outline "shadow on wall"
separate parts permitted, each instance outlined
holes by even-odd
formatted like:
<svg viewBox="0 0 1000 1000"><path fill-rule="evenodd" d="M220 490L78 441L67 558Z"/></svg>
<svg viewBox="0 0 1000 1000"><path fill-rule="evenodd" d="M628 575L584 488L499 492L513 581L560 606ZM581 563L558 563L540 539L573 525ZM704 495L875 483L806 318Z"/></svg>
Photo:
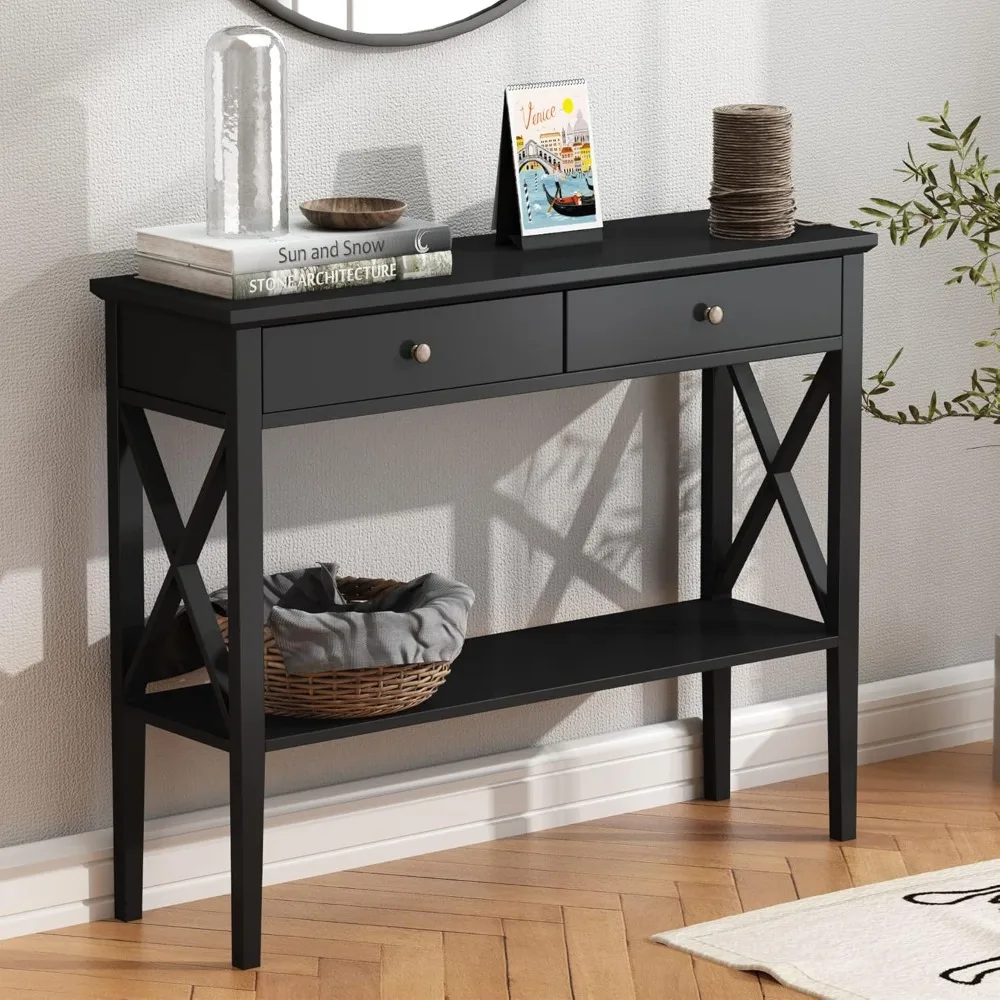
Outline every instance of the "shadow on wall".
<svg viewBox="0 0 1000 1000"><path fill-rule="evenodd" d="M471 403L269 432L265 440L268 566L306 565L320 558L340 558L349 571L411 576L435 566L469 581L480 596L471 629L480 632L674 599L676 588L676 491L671 488L677 456L676 378ZM30 148L40 119L61 136L61 159L4 163L8 212L0 223L8 246L29 244L11 271L1 299L7 330L0 413L10 434L0 456L0 640L0 723L6 739L0 793L5 805L0 845L104 827L111 821L107 668L107 567L102 309L85 285L90 275L122 271L126 254L88 255L89 218L86 110L77 104L48 102L23 114L7 134L11 150ZM429 764L531 744L557 728L587 700L580 698L351 742L352 749L305 749L272 758L270 788L284 791L397 770L403 760ZM163 814L226 801L225 758L158 732L150 737L150 813ZM157 416L152 421L183 510L189 510L213 446L215 431ZM357 183L376 159L400 171L402 192L416 212L433 215L423 155L413 146L343 156L337 170L345 185ZM210 587L224 582L224 518L215 527L203 567ZM147 598L154 596L165 561L147 511ZM635 692L648 722L668 717L666 685ZM71 193L50 202L36 196L48 189ZM613 715L594 724L615 727Z"/></svg>
<svg viewBox="0 0 1000 1000"><path fill-rule="evenodd" d="M85 289L87 276L107 262L88 257L86 109L72 100L24 99L17 115L7 118L0 168L4 181L4 207L0 231L5 247L18 249L8 257L0 305L4 321L4 363L0 371L0 419L6 431L0 457L0 598L0 730L5 734L0 796L4 802L0 841L8 843L100 825L108 811L105 761L94 759L94 732L107 732L106 644L90 645L87 561L97 546L104 546L102 468L104 443L102 355L98 314ZM18 156L18 151L33 148L37 122L45 122L48 133L59 136L58 155ZM90 765L80 768L81 748Z"/></svg>
<svg viewBox="0 0 1000 1000"><path fill-rule="evenodd" d="M270 566L305 565L319 558L342 558L351 571L410 575L437 566L470 581L480 595L473 632L514 627L674 598L676 554L669 526L677 521L668 468L676 455L675 379L665 379L466 404L268 432L264 443ZM0 589L11 598L0 614L11 642L6 667L0 669L0 723L9 739L2 782L10 808L0 838L8 843L105 826L109 821L105 532L103 388L99 366L100 310L84 294L71 298L74 315L51 315L53 329L67 332L52 348L59 358L25 348L10 364L31 390L4 394L9 425L25 428L4 452L5 531ZM442 761L535 743L586 702L578 697L496 716L463 728L461 722L422 727L422 733L385 734L337 751L337 775L331 775L332 750L307 749L270 760L271 788L309 787L352 776L398 770L400 760ZM225 759L158 732L151 737L150 812L160 815L226 800ZM217 432L154 414L152 423L184 510L190 507ZM51 268L5 303L14 315L37 312L57 273ZM216 525L204 568L210 587L224 578L224 516ZM147 596L156 592L157 536L147 510ZM644 532L639 492L668 525L662 545L655 525ZM79 276L117 266L104 259L81 258L73 265ZM649 697L651 721L667 717L662 691ZM42 789L14 776L45 774ZM192 789L187 775L198 772L206 786Z"/></svg>
<svg viewBox="0 0 1000 1000"><path fill-rule="evenodd" d="M407 214L424 219L434 219L434 214L424 150L418 145L366 150L348 150L338 157L333 191L318 193L317 197L329 194L346 196L371 195L400 198L407 202ZM378 183L379 191L371 191L372 183ZM372 182L376 178L392 178L385 181Z"/></svg>
<svg viewBox="0 0 1000 1000"><path fill-rule="evenodd" d="M266 561L271 568L308 565L319 559L339 559L347 573L409 577L433 567L453 573L473 586L479 596L469 628L474 634L675 599L676 493L671 487L676 450L675 378L482 401L270 431L265 437ZM269 758L269 789L287 791L398 770L402 760L432 764L530 745L559 726L587 700L576 698L491 715L357 738L347 746L294 750ZM156 432L172 474L207 463L212 437L171 418L156 418ZM225 773L219 760L206 772L202 749L157 733L158 749L175 778L196 767L211 786L197 791L205 805L225 800ZM645 722L669 717L669 699L662 684L638 690ZM215 550L204 566L210 588L223 582L221 522L212 534ZM157 813L190 806L190 788L164 788ZM641 495L655 515L645 524L635 498ZM186 492L192 498L198 485L187 477Z"/></svg>
<svg viewBox="0 0 1000 1000"><path fill-rule="evenodd" d="M332 190L322 195L350 196L367 193L401 198L407 202L407 214L432 221L437 218L433 202L424 149L419 144L362 151L347 151L339 156ZM455 236L479 234L489 230L492 225L493 201L480 201L465 207L445 219ZM384 183L373 178L388 178ZM374 184L379 191L372 191Z"/></svg>

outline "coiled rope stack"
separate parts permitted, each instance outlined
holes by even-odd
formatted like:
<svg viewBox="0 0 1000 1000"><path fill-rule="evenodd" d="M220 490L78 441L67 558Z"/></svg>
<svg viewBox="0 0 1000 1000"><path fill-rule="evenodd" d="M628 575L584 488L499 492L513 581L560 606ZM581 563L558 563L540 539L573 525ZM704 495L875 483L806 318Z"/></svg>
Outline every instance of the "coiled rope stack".
<svg viewBox="0 0 1000 1000"><path fill-rule="evenodd" d="M762 105L731 105L713 109L713 180L710 198L709 230L713 236L732 239L767 240L783 239L792 235L795 227L795 203L791 172L792 113L785 107Z"/></svg>

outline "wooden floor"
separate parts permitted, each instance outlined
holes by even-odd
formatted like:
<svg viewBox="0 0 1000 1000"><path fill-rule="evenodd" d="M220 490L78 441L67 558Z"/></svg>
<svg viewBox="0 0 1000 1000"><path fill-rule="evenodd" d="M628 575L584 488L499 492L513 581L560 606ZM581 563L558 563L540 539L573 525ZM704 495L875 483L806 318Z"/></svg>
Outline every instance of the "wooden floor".
<svg viewBox="0 0 1000 1000"><path fill-rule="evenodd" d="M988 743L867 766L860 771L860 838L847 845L832 844L826 837L825 777L809 778L736 794L730 803L688 803L265 889L264 964L258 973L230 969L227 898L150 912L140 924L99 923L0 943L0 996L5 1000L591 1000L775 1000L802 996L767 979L699 961L646 940L655 932L813 894L1000 856L1000 786L993 786Z"/></svg>

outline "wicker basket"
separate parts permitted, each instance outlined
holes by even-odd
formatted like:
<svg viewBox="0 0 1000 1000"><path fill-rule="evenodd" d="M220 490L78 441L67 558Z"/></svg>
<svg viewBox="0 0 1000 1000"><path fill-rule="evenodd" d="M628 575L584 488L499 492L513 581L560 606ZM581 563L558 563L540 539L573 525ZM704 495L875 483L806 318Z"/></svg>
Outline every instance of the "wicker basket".
<svg viewBox="0 0 1000 1000"><path fill-rule="evenodd" d="M370 718L396 713L415 707L430 698L444 682L450 671L451 663L443 662L333 670L328 672L297 675L287 673L281 652L270 628L264 625L264 694L265 710L268 714L306 718ZM386 589L399 585L395 581L359 578L338 578L337 585L347 601L367 601ZM217 616L222 635L228 646L228 618Z"/></svg>

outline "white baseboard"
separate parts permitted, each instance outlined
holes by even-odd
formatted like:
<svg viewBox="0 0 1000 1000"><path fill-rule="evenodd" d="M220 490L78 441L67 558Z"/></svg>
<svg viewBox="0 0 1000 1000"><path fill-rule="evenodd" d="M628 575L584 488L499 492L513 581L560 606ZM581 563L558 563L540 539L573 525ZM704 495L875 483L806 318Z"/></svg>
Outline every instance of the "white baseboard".
<svg viewBox="0 0 1000 1000"><path fill-rule="evenodd" d="M700 794L700 722L684 720L275 798L267 803L264 881L272 884L686 800ZM987 661L863 685L860 694L860 762L865 763L991 738L993 663ZM0 938L7 938L112 916L111 831L106 830L0 850ZM733 788L746 788L826 771L825 697L813 695L736 710L733 719ZM150 909L229 892L229 841L226 809L215 809L146 823L145 908Z"/></svg>

